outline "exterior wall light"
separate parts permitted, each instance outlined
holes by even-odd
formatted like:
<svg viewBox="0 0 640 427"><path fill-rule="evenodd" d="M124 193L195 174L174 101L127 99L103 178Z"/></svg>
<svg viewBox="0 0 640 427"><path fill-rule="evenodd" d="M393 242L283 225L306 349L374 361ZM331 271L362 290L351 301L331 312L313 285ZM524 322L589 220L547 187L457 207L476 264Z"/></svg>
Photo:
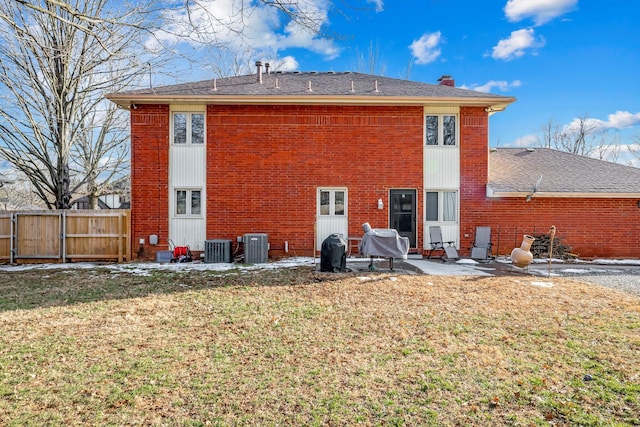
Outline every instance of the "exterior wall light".
<svg viewBox="0 0 640 427"><path fill-rule="evenodd" d="M382 210L384 207L383 201L380 197L377 202L377 205L378 209Z"/></svg>

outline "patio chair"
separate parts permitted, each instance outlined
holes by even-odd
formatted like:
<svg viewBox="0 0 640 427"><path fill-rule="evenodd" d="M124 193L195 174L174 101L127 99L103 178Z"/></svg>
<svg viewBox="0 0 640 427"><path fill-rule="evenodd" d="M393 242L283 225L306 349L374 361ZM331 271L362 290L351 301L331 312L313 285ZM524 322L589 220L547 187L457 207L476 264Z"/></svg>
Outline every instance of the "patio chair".
<svg viewBox="0 0 640 427"><path fill-rule="evenodd" d="M446 254L448 260L455 260L460 259L456 247L453 245L455 241L443 241L442 237L441 228L440 226L430 226L429 229L430 243L431 247L428 251L427 255L427 259L431 259L432 256L435 251L441 251L442 253L438 258L442 260Z"/></svg>
<svg viewBox="0 0 640 427"><path fill-rule="evenodd" d="M476 227L475 234L475 239L472 243L471 252L471 258L475 260L488 262L489 260L493 258L492 254L491 231L491 227L485 226Z"/></svg>

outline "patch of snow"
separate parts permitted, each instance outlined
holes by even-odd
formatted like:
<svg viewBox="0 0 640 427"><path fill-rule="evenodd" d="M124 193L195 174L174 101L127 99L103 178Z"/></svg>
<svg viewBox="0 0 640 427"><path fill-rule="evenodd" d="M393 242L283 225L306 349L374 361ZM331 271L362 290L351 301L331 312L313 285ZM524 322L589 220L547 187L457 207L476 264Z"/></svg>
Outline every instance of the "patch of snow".
<svg viewBox="0 0 640 427"><path fill-rule="evenodd" d="M478 264L478 262L472 259L462 258L455 262L458 264Z"/></svg>
<svg viewBox="0 0 640 427"><path fill-rule="evenodd" d="M545 287L549 288L552 287L553 287L553 283L549 282L543 282L535 281L531 281L530 284L534 286Z"/></svg>

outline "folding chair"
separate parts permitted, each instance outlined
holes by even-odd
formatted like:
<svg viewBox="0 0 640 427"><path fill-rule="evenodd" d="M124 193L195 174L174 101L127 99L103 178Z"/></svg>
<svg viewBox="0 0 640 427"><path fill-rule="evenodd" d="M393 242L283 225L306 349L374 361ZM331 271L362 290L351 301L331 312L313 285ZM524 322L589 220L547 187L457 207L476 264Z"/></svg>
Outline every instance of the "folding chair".
<svg viewBox="0 0 640 427"><path fill-rule="evenodd" d="M472 244L471 251L471 258L475 260L483 261L487 261L492 258L491 227L485 226L476 227L475 234L475 239Z"/></svg>
<svg viewBox="0 0 640 427"><path fill-rule="evenodd" d="M435 251L443 251L439 258L441 261L446 254L448 260L454 260L459 258L458 252L454 245L454 241L448 241L444 242L442 238L441 227L439 226L430 226L429 229L430 243L431 247L428 251L427 258L430 259Z"/></svg>

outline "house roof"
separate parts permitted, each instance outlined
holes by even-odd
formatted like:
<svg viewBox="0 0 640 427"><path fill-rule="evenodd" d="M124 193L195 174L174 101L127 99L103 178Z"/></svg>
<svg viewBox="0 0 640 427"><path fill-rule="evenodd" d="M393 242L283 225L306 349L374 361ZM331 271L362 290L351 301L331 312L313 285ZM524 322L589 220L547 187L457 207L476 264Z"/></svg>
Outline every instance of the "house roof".
<svg viewBox="0 0 640 427"><path fill-rule="evenodd" d="M529 194L533 197L571 197L640 198L640 169L597 159L547 148L500 148L489 151L489 177L487 185L487 196L492 197L525 197ZM534 193L534 188L541 176L542 178Z"/></svg>
<svg viewBox="0 0 640 427"><path fill-rule="evenodd" d="M415 104L436 103L452 105L476 105L488 107L492 111L502 110L516 98L463 89L445 85L431 84L351 72L277 72L273 73L262 73L261 82L258 74L230 77L108 94L107 98L127 109L134 104L147 103L252 103L363 104Z"/></svg>

